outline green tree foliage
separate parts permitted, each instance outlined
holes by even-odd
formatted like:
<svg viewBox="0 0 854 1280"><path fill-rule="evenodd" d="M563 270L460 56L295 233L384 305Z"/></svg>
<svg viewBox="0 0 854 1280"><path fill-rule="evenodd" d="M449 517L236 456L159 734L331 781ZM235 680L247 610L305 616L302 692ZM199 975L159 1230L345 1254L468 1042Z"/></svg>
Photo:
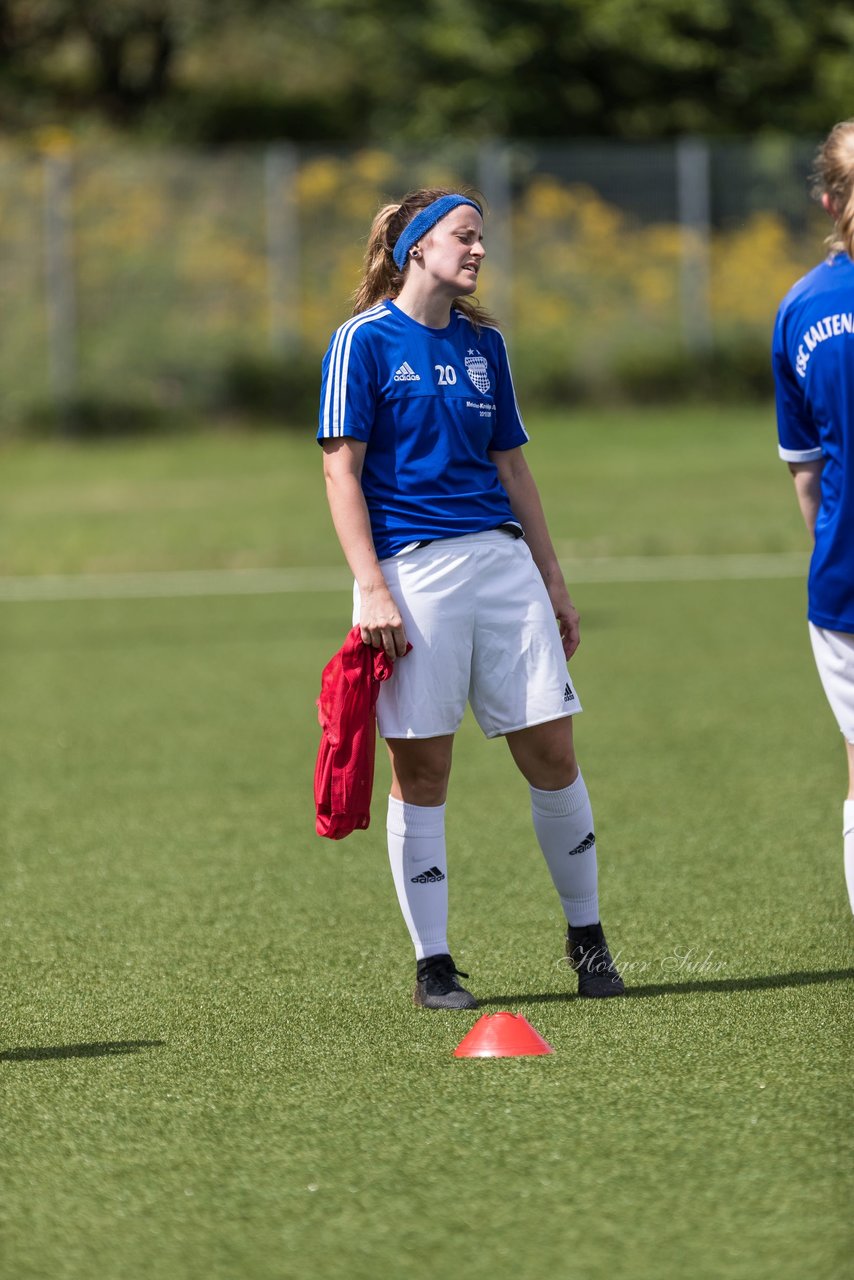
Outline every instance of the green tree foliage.
<svg viewBox="0 0 854 1280"><path fill-rule="evenodd" d="M418 8L404 10L392 0L325 0L326 7L338 9L360 63L369 66L370 120L373 132L431 138L449 131L535 137L577 135L652 138L693 131L718 134L770 128L799 131L823 130L830 121L852 113L850 79L854 46L854 12L848 0L827 0L818 6L807 0L424 0Z"/></svg>
<svg viewBox="0 0 854 1280"><path fill-rule="evenodd" d="M199 0L61 0L0 0L0 73L22 91L52 88L67 91L78 86L80 99L94 102L106 113L122 118L167 94L172 86L172 73L176 49L198 29L203 6Z"/></svg>
<svg viewBox="0 0 854 1280"><path fill-rule="evenodd" d="M44 111L61 102L121 121L144 119L178 136L217 140L270 136L349 141L430 140L447 136L588 137L658 138L691 131L714 135L772 130L813 133L852 113L850 78L854 48L854 12L849 0L561 0L422 0L416 7L393 0L0 0L0 96L4 90L12 120L28 123L32 101Z"/></svg>

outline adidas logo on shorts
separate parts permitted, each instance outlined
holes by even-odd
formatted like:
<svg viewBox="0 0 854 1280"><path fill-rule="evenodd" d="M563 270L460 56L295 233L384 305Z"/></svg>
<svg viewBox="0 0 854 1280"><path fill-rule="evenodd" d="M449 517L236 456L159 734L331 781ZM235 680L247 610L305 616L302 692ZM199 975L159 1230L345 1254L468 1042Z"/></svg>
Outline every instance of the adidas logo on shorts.
<svg viewBox="0 0 854 1280"><path fill-rule="evenodd" d="M419 375L411 368L408 362L404 362L394 375L394 380L402 382L405 381L417 381L421 380Z"/></svg>
<svg viewBox="0 0 854 1280"><path fill-rule="evenodd" d="M573 856L587 851L595 845L595 834L591 831L581 842L578 846L568 852L568 856Z"/></svg>
<svg viewBox="0 0 854 1280"><path fill-rule="evenodd" d="M565 687L563 698L564 703L570 702L575 700L575 696L569 683L567 683Z"/></svg>
<svg viewBox="0 0 854 1280"><path fill-rule="evenodd" d="M440 868L435 866L427 871L411 878L411 883L435 883L445 879L445 875Z"/></svg>

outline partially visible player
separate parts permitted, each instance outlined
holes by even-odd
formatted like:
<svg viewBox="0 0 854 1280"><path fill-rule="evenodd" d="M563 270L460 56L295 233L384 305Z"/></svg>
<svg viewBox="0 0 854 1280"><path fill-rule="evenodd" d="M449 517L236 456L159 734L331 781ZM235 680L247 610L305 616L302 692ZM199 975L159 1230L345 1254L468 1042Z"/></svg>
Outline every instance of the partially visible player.
<svg viewBox="0 0 854 1280"><path fill-rule="evenodd" d="M843 809L844 870L851 906L854 912L854 123L854 118L836 125L819 150L815 165L814 192L835 224L827 259L798 281L780 305L774 330L773 351L780 457L789 463L801 511L814 544L808 582L809 632L821 681L848 748L849 790Z"/></svg>
<svg viewBox="0 0 854 1280"><path fill-rule="evenodd" d="M580 706L565 664L578 645L578 615L569 597L523 448L528 438L518 410L503 338L473 298L484 257L482 209L477 201L458 192L426 188L380 210L372 226L354 316L335 332L324 362L319 438L333 523L356 582L355 618L364 640L396 660L394 677L380 689L376 715L391 758L392 783L387 822L388 851L400 907L416 952L415 1004L430 1009L475 1008L477 1001L461 984L449 950L445 806L454 740L468 701L486 737L503 736L528 786L535 831L567 919L566 951L584 997L609 997L623 992L599 919L596 843L590 803L573 748L572 717Z"/></svg>

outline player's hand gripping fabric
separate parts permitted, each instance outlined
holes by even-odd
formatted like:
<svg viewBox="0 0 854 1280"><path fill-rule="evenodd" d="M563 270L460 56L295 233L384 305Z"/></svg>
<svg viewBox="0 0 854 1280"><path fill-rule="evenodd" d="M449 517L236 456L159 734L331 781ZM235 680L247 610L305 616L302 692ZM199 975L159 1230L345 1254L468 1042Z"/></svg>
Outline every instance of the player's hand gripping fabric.
<svg viewBox="0 0 854 1280"><path fill-rule="evenodd" d="M391 660L405 656L407 651L407 640L401 615L387 587L383 584L361 589L361 604L359 622L363 642L377 649L383 649Z"/></svg>

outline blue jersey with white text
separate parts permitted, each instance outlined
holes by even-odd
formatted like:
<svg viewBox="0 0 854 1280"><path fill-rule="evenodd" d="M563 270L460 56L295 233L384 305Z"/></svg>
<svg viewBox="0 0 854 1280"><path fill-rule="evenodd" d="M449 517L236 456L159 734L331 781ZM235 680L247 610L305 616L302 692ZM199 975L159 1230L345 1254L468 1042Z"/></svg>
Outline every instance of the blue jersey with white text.
<svg viewBox="0 0 854 1280"><path fill-rule="evenodd" d="M780 305L774 330L773 353L780 457L789 462L822 461L820 505L808 583L808 617L818 627L854 634L854 264L848 256L838 253L798 281Z"/></svg>
<svg viewBox="0 0 854 1280"><path fill-rule="evenodd" d="M361 478L378 559L385 559L417 543L518 524L488 451L513 449L528 440L517 405L504 340L496 328L475 326L455 308L447 327L433 330L411 319L391 301L384 301L346 321L334 334L323 361L319 441L345 436L368 443Z"/></svg>

